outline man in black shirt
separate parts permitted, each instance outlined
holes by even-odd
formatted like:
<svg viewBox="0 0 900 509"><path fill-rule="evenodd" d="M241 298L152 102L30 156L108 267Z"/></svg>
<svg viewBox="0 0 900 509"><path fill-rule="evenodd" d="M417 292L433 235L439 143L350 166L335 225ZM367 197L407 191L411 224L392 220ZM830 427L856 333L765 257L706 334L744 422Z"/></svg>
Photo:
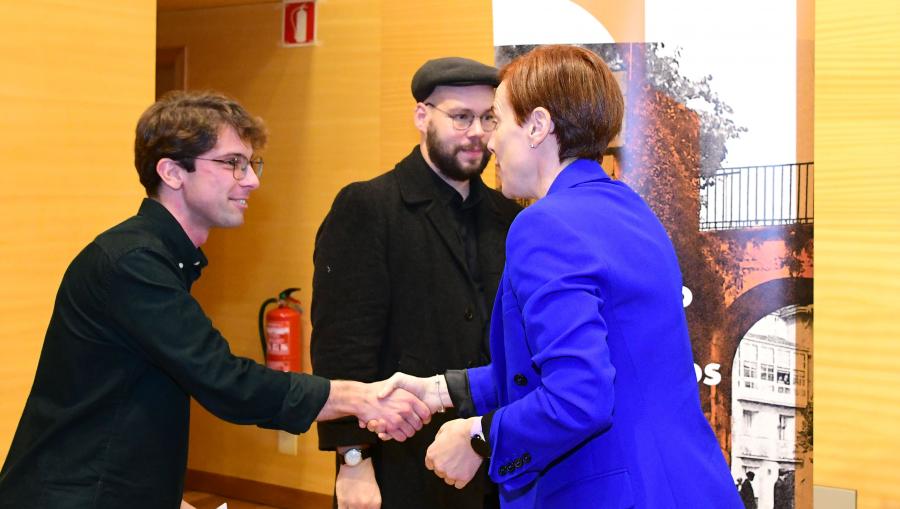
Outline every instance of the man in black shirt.
<svg viewBox="0 0 900 509"><path fill-rule="evenodd" d="M496 122L491 109L497 80L497 69L469 59L452 57L427 61L413 76L411 87L416 104L412 121L421 134L418 145L392 170L369 181L350 184L339 192L317 235L314 262L311 353L314 374L366 382L383 379L398 371L424 376L488 364L488 321L504 262L506 232L520 207L483 183L480 176L491 156L485 147ZM457 416L453 409L439 416L406 443L379 442L374 434L359 429L356 422L337 421L318 424L320 450L337 450L336 507L351 509L377 507L384 509L430 508L479 509L498 506L497 494L484 473L462 490L457 490L425 469L425 452L442 423ZM347 454L366 459L347 462Z"/></svg>
<svg viewBox="0 0 900 509"><path fill-rule="evenodd" d="M308 374L278 372L231 354L228 345L189 292L207 261L200 249L212 228L242 225L249 195L258 187L263 160L253 154L265 145L265 126L234 101L216 94L181 92L168 95L149 108L138 122L135 145L135 165L147 195L137 215L99 235L71 263L60 286L31 392L0 476L0 508L177 508L181 499L188 447L190 396L220 418L233 422L298 433L306 431L313 421L355 415L361 423L381 414L392 421L397 439L409 437L430 417L427 407L408 393L392 401L376 399L378 384L328 380Z"/></svg>

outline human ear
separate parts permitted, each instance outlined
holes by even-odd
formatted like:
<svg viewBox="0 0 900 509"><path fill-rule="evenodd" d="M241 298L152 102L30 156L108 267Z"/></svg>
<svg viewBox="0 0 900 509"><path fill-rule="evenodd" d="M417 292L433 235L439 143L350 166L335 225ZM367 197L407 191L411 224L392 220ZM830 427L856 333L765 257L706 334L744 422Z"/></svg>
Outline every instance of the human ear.
<svg viewBox="0 0 900 509"><path fill-rule="evenodd" d="M168 158L162 158L157 162L156 170L163 184L172 189L177 190L181 188L183 184L185 169L177 162Z"/></svg>
<svg viewBox="0 0 900 509"><path fill-rule="evenodd" d="M548 135L552 134L554 127L550 113L545 107L538 107L534 109L529 117L529 122L530 126L528 135L530 144L536 146L540 145L544 141Z"/></svg>
<svg viewBox="0 0 900 509"><path fill-rule="evenodd" d="M423 133L427 132L428 124L428 113L427 108L424 103L418 102L414 111L414 124L418 130Z"/></svg>

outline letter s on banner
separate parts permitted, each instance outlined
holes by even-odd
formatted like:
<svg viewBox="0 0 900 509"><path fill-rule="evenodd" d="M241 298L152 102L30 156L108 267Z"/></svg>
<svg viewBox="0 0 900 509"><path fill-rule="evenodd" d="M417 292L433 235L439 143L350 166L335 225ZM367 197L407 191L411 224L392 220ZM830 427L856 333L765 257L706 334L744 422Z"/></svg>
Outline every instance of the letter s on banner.
<svg viewBox="0 0 900 509"><path fill-rule="evenodd" d="M703 381L703 383L709 386L713 386L718 385L721 381L721 374L719 373L720 363L710 363L704 368L704 372L705 378Z"/></svg>
<svg viewBox="0 0 900 509"><path fill-rule="evenodd" d="M718 385L721 381L721 375L719 372L721 365L718 363L711 363L702 368L696 363L694 363L694 369L697 383L702 381L705 385L712 386Z"/></svg>

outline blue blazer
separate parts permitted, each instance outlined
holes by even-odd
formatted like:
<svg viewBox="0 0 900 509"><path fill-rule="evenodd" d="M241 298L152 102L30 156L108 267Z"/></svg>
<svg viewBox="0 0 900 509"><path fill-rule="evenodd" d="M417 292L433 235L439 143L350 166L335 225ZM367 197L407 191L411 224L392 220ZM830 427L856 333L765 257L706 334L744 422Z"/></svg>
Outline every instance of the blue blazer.
<svg viewBox="0 0 900 509"><path fill-rule="evenodd" d="M503 508L571 509L576 508L728 509L742 506L720 447L700 407L691 349L682 303L682 282L678 262L667 233L644 201L622 182L610 180L596 161L578 160L562 170L544 197L518 215L508 232L506 265L493 310L491 326L492 365L468 370L471 395L479 416L492 412L489 435L492 451L488 474L499 484Z"/></svg>

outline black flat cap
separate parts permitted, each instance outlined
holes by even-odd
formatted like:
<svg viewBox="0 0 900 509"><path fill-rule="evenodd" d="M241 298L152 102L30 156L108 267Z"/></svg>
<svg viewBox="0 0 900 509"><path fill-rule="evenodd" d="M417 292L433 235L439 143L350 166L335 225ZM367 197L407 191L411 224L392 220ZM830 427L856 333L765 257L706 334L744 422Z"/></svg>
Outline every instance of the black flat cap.
<svg viewBox="0 0 900 509"><path fill-rule="evenodd" d="M437 86L455 86L488 85L495 87L499 85L497 68L467 58L455 57L447 57L427 61L417 70L412 79L411 86L412 94L418 103L428 98Z"/></svg>

